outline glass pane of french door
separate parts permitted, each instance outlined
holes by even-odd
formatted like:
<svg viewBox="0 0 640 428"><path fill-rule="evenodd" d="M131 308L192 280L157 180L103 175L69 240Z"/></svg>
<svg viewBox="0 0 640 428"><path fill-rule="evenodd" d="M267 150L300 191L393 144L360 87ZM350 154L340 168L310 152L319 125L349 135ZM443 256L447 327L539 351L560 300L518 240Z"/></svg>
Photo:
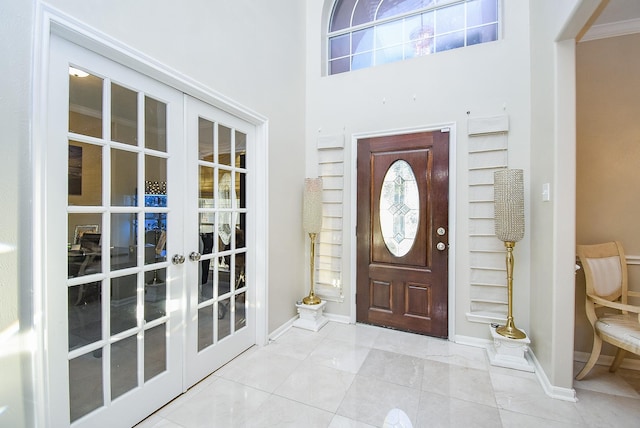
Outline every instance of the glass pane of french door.
<svg viewBox="0 0 640 428"><path fill-rule="evenodd" d="M161 374L162 370L149 371L144 362L153 360L156 366L166 370L167 342L159 342L152 348L145 346L147 331L167 330L166 238L170 215L169 205L172 195L167 192L167 156L166 143L157 142L166 139L166 103L152 98L142 91L126 88L109 79L101 78L85 71L86 75L74 69L69 75L69 102L68 184L68 333L70 385L70 421L74 421L139 387L150 378L137 375L139 365L147 373ZM110 117L110 126L105 127L102 121ZM94 382L87 383L86 376L94 377ZM104 109L104 97L111 102ZM108 368L101 361L107 357Z"/></svg>
<svg viewBox="0 0 640 428"><path fill-rule="evenodd" d="M54 381L52 426L114 426L139 421L182 391L183 313L170 309L183 295L183 271L168 261L167 249L181 250L183 193L184 183L177 171L182 162L183 97L181 93L61 39L52 36L50 114L50 143L47 148L49 194L47 201L48 242L66 243L66 263L62 252L47 250L49 313L52 371L66 374L65 387ZM58 297L64 289L65 299Z"/></svg>
<svg viewBox="0 0 640 428"><path fill-rule="evenodd" d="M249 142L253 139L254 131L248 123L188 97L187 108L188 170L193 172L188 178L188 194L193 196L194 214L186 218L187 236L189 242L186 246L199 254L199 260L189 259L187 279L191 301L192 320L188 327L187 350L187 374L188 384L195 382L255 343L255 326L252 322L255 310L250 303L255 288L247 255L252 252L251 243L247 238L253 219L248 201L247 176L250 172L247 159L251 158Z"/></svg>

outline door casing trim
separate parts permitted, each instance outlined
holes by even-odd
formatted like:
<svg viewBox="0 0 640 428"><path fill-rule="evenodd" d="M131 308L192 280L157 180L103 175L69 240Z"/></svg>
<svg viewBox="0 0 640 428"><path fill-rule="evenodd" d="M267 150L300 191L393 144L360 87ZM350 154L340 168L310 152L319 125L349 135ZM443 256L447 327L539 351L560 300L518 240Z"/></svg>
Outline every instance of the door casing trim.
<svg viewBox="0 0 640 428"><path fill-rule="evenodd" d="M255 174L256 198L256 233L255 240L256 248L268 248L268 166L269 122L266 117L230 99L187 76L117 40L38 0L35 9L35 29L31 80L32 84L31 115L33 120L30 137L31 169L29 188L32 201L30 214L31 231L25 239L31 241L25 247L25 257L31 257L34 324L35 335L33 339L35 390L35 421L38 426L49 426L49 396L55 393L56 386L48 383L50 369L45 322L46 301L46 254L44 245L34 245L32 237L45 236L46 214L45 206L46 186L45 179L46 161L45 154L48 115L47 108L50 83L47 78L49 67L50 37L54 34L78 46L85 48L157 81L218 108L255 126L255 156L265 162L256 162ZM256 345L263 346L268 342L268 251L256 251L255 261L256 275Z"/></svg>
<svg viewBox="0 0 640 428"><path fill-rule="evenodd" d="M455 268L456 226L456 188L457 184L456 163L456 122L427 125L421 127L394 129L357 133L351 135L351 155L349 173L350 191L351 195L350 199L349 216L347 222L350 249L349 253L350 297L351 304L349 318L352 324L356 324L356 295L357 289L356 285L357 241L356 237L357 213L357 200L355 196L357 191L357 145L359 139L437 131L448 130L450 135L449 146L449 213L448 217L449 225L448 292L448 337L450 341L455 335L455 278L456 272Z"/></svg>

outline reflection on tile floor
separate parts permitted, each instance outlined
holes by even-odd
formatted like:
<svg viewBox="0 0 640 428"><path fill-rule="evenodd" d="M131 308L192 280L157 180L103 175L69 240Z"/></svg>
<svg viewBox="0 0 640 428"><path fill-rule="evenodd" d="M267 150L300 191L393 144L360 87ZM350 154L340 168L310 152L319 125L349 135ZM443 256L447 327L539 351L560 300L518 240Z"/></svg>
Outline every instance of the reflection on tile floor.
<svg viewBox="0 0 640 428"><path fill-rule="evenodd" d="M381 427L387 412L394 407L404 409L415 427L546 427L636 427L640 420L640 372L621 369L613 375L604 367L596 366L588 377L574 384L579 402L573 403L550 398L543 391L534 374L490 366L484 350L437 339L364 325L349 325L330 322L318 333L292 328L263 348L253 347L139 424L139 428L254 427ZM583 364L576 363L576 374Z"/></svg>

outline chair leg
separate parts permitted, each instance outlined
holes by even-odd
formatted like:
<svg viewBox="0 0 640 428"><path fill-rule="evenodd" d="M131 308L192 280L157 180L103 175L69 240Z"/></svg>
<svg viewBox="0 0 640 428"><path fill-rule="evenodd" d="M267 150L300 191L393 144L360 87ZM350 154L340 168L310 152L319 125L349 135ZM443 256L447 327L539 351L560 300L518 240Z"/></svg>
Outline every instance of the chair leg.
<svg viewBox="0 0 640 428"><path fill-rule="evenodd" d="M602 345L602 341L600 337L596 334L594 334L594 339L591 354L587 362L582 370L576 375L575 380L582 380L590 371L598 360L601 351Z"/></svg>
<svg viewBox="0 0 640 428"><path fill-rule="evenodd" d="M622 362L625 357L627 351L621 348L618 348L615 357L609 370L612 374L613 373L618 369Z"/></svg>

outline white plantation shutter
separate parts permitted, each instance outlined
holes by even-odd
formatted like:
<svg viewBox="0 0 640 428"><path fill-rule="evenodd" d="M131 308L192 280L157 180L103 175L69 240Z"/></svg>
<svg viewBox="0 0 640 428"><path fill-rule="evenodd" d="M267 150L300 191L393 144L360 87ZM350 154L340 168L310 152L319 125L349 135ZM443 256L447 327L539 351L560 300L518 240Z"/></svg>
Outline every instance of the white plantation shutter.
<svg viewBox="0 0 640 428"><path fill-rule="evenodd" d="M318 150L318 175L323 181L323 221L316 248L316 276L315 293L323 300L342 302L344 298L342 283L343 243L343 208L344 186L344 135L319 138L317 146Z"/></svg>
<svg viewBox="0 0 640 428"><path fill-rule="evenodd" d="M467 317L470 321L487 322L503 321L506 317L508 301L506 279L505 249L503 243L495 236L494 225L493 190L493 172L508 167L508 116L497 116L488 118L476 118L468 120L469 148L469 249L470 271L470 299Z"/></svg>

